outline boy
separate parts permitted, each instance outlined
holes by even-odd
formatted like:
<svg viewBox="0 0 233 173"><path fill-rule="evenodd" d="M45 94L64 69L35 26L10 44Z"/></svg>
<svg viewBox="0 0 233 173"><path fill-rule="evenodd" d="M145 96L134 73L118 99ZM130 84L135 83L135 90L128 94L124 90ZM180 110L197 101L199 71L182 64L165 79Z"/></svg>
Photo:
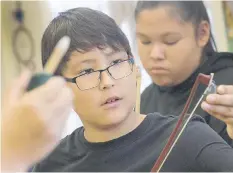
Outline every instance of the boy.
<svg viewBox="0 0 233 173"><path fill-rule="evenodd" d="M136 96L136 78L134 62L128 41L123 33L112 19L106 15L100 12L86 8L75 8L62 13L51 22L44 34L42 41L42 56L43 64L45 64L56 43L62 36L67 35L71 38L71 44L70 49L55 74L64 76L68 85L72 90L74 94L74 109L80 117L84 126L76 130L70 135L63 139L59 145L43 160L35 166L34 171L42 172L46 171L79 172L107 172L129 172L133 171L138 172L146 172L150 171L164 146L177 121L176 117L170 116L164 116L158 113L143 115L134 112ZM161 171L178 171L182 172L189 171L233 171L233 149L207 125L199 117L195 117L189 124L163 166Z"/></svg>

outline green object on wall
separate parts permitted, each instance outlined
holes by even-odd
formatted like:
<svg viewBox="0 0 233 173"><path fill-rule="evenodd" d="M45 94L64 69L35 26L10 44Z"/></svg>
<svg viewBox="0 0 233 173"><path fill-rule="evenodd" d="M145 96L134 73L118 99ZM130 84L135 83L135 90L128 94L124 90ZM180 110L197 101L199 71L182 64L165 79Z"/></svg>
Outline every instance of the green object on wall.
<svg viewBox="0 0 233 173"><path fill-rule="evenodd" d="M233 52L233 39L228 39L228 48L230 52Z"/></svg>
<svg viewBox="0 0 233 173"><path fill-rule="evenodd" d="M227 1L223 1L222 4L223 10L224 12L225 24L227 35L228 47L228 51L233 52L233 8L230 7L233 7L233 2Z"/></svg>

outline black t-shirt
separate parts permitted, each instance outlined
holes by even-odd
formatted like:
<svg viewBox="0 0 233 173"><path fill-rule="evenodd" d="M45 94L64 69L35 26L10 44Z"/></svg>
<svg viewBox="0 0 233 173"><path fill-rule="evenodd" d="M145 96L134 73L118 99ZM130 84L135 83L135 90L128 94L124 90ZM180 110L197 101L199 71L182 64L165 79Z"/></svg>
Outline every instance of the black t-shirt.
<svg viewBox="0 0 233 173"><path fill-rule="evenodd" d="M40 172L95 172L149 172L153 166L173 129L177 121L177 118L172 116L163 116L158 113L149 114L137 128L131 132L121 137L107 142L97 143L89 143L84 137L84 128L82 127L77 129L70 135L63 139L59 145L43 160L35 166L33 171ZM172 171L186 172L193 171L225 171L223 172L233 171L233 149L199 117L195 117L188 125L169 156L161 171L171 172Z"/></svg>

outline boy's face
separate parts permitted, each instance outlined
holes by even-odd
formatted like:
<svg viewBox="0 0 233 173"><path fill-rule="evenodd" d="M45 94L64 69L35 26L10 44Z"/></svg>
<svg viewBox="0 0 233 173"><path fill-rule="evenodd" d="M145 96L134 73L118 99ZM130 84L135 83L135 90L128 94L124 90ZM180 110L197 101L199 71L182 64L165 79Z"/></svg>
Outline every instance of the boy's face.
<svg viewBox="0 0 233 173"><path fill-rule="evenodd" d="M120 123L126 119L129 114L133 109L135 105L136 97L136 76L135 69L134 65L130 64L129 61L123 61L129 58L125 51L120 51L118 52L114 51L110 48L106 48L102 50L96 48L86 53L80 53L76 51L71 54L70 59L67 63L66 69L63 74L66 78L72 78L81 75L83 75L76 79L77 84L73 83L68 83L75 95L74 104L74 108L77 113L85 126L94 126L100 128L109 128ZM105 69L110 66L109 71L112 75L112 78L107 70L103 71L100 76L101 79L99 81L99 72L95 72L93 71Z"/></svg>

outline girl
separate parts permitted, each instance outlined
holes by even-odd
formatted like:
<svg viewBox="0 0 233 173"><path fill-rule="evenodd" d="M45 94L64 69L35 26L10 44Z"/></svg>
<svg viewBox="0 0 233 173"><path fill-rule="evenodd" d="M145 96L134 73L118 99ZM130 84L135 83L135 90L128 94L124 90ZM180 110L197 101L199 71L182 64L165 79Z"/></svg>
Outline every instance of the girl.
<svg viewBox="0 0 233 173"><path fill-rule="evenodd" d="M135 13L137 41L140 58L144 67L154 82L145 89L141 97L141 113L145 114L155 112L159 112L165 115L170 114L179 115L183 109L195 80L199 73L209 74L214 72L215 76L214 79L217 85L222 84L233 85L233 53L220 53L216 52L216 48L210 25L210 21L205 7L202 1L141 1L137 3ZM232 111L227 111L227 109L220 106L214 106L217 102L216 98L208 96L206 102L203 102L202 107L197 109L196 113L204 118L211 128L212 128L229 144L233 146L232 140L228 135L226 129L226 125L221 121L217 119L221 114L229 121L233 121L228 115L232 115ZM192 103L190 110L194 107L204 90L203 85L197 89L196 96ZM218 94L224 94L219 89Z"/></svg>

